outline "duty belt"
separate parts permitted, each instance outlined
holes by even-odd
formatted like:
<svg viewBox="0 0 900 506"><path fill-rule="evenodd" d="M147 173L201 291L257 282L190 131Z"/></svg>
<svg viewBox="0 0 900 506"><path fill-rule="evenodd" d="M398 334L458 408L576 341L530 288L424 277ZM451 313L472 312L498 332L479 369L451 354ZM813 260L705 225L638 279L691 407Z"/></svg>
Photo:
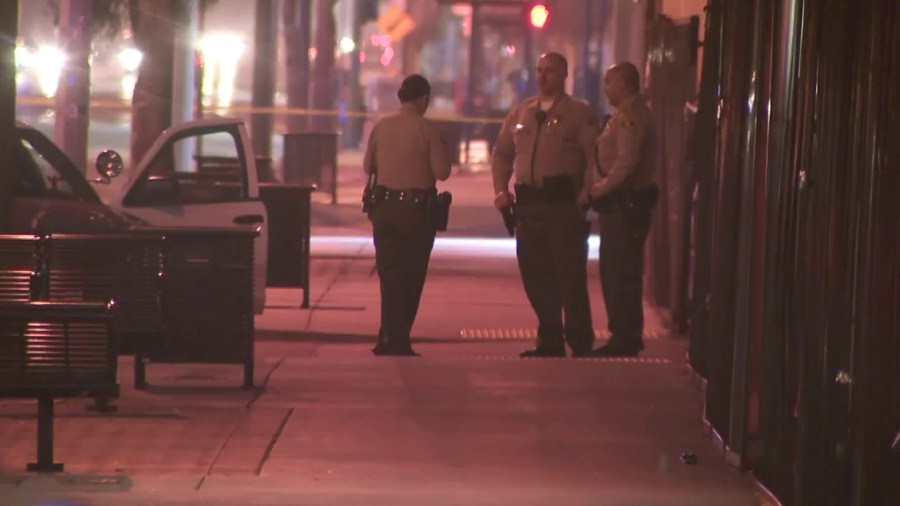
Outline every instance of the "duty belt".
<svg viewBox="0 0 900 506"><path fill-rule="evenodd" d="M551 188L541 188L520 184L515 184L516 201L521 204L526 204L534 202L563 203L571 203L575 201L575 196L571 190L562 190Z"/></svg>
<svg viewBox="0 0 900 506"><path fill-rule="evenodd" d="M425 190L421 189L403 189L405 190L392 189L382 186L376 186L373 190L374 203L390 201L408 202L413 205L418 206L423 206L432 198L436 195L436 189Z"/></svg>

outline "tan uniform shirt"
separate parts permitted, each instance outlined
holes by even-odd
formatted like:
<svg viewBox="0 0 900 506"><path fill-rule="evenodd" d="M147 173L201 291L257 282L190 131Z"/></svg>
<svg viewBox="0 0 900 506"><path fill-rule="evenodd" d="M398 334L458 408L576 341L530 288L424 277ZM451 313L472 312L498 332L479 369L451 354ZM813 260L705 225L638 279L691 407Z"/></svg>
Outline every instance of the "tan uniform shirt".
<svg viewBox="0 0 900 506"><path fill-rule="evenodd" d="M642 98L637 95L621 104L611 118L597 140L597 158L599 174L594 174L600 187L596 192L601 196L621 188L641 190L649 186L652 180L655 163L654 128L651 112Z"/></svg>
<svg viewBox="0 0 900 506"><path fill-rule="evenodd" d="M451 170L450 158L444 138L437 124L423 117L414 111L411 106L404 105L399 112L383 117L375 124L369 138L364 160L364 170L366 174L376 173L377 184L393 189L430 189L435 187L436 180L445 180L449 177Z"/></svg>
<svg viewBox="0 0 900 506"><path fill-rule="evenodd" d="M517 182L536 187L543 187L543 177L565 174L571 175L579 191L590 163L592 164L593 146L596 135L596 121L588 105L564 94L555 101L546 113L546 117L539 130L536 114L540 107L539 96L524 100L509 113L502 126L492 156L492 168L495 193L508 190L509 181L514 173Z"/></svg>

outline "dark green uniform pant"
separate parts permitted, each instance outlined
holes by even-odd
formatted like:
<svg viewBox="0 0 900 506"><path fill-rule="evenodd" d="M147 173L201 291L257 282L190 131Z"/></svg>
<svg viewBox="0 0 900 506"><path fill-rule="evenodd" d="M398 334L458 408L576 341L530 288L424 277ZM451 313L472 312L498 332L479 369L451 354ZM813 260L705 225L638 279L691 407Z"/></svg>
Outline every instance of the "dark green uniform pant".
<svg viewBox="0 0 900 506"><path fill-rule="evenodd" d="M625 213L618 211L607 214L601 214L599 218L600 236L599 262L602 291L608 318L608 328L611 334L610 344L630 348L643 349L643 279L644 245L649 232L651 216L650 210L636 210Z"/></svg>
<svg viewBox="0 0 900 506"><path fill-rule="evenodd" d="M425 210L403 201L387 201L376 204L371 214L377 269L380 281L381 305L381 326L376 347L379 351L402 352L411 349L410 333L417 313L435 237L435 231Z"/></svg>
<svg viewBox="0 0 900 506"><path fill-rule="evenodd" d="M563 336L574 352L589 351L593 345L594 337L587 283L587 240L589 225L574 203L555 203L539 201L518 204L517 253L518 263L526 294L539 320L537 348L557 351L565 347ZM563 324L563 311L566 319Z"/></svg>

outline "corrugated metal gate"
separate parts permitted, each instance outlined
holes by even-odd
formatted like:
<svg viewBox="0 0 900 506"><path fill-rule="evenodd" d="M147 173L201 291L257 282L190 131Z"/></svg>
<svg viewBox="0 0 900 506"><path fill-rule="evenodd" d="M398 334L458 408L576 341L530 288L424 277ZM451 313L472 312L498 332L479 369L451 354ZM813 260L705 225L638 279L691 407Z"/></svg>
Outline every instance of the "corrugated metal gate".
<svg viewBox="0 0 900 506"><path fill-rule="evenodd" d="M743 464L787 505L900 505L900 455L890 448L900 426L900 212L898 164L900 97L900 7L895 0L828 2L809 0L762 0L731 2L710 0L701 94L692 153L696 194L691 221L694 251L691 273L690 364L708 380L706 411L708 421Z"/></svg>

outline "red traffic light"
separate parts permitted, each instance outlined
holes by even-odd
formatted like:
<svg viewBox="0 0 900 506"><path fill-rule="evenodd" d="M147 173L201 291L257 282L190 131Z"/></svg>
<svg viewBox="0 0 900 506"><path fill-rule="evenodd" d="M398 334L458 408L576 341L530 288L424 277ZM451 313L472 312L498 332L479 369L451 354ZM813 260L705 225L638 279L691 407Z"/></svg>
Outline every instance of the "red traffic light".
<svg viewBox="0 0 900 506"><path fill-rule="evenodd" d="M528 14L528 20L531 26L536 29L543 29L549 17L549 11L546 5L542 4L535 4L530 7Z"/></svg>

